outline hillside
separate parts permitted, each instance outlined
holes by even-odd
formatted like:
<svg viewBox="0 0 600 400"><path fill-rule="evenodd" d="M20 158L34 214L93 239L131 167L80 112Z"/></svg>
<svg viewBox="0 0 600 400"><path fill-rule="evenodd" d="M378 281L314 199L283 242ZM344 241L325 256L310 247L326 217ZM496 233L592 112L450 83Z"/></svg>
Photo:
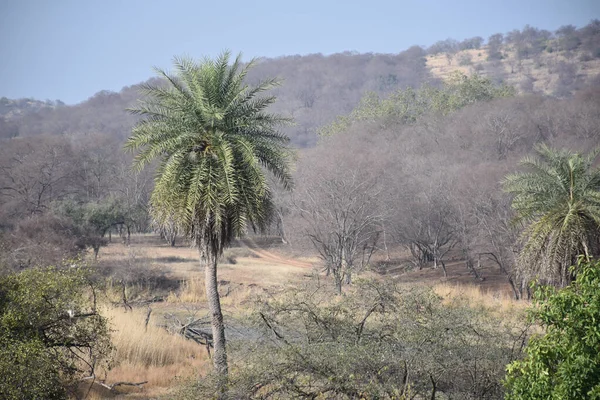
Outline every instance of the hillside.
<svg viewBox="0 0 600 400"><path fill-rule="evenodd" d="M501 60L489 60L490 56L488 45L478 49L469 49L460 51L454 54L448 53L441 53L427 56L427 69L433 77L443 80L447 80L454 71L460 71L466 74L478 73L491 78L496 81L501 81L513 86L521 93L537 93L562 97L567 96L589 84L596 85L600 84L600 58L593 59L586 57L584 52L572 53L563 52L543 53L536 58L526 59L519 59L515 50L507 46L503 51L505 57Z"/></svg>
<svg viewBox="0 0 600 400"><path fill-rule="evenodd" d="M380 95L408 87L418 87L425 83L437 86L455 70L470 74L477 73L514 86L522 93L536 93L568 98L580 89L600 84L600 21L594 20L579 29L570 25L562 27L554 33L528 26L503 34L496 34L485 40L479 36L459 42L449 38L426 48L415 46L395 54L361 54L349 52L325 56L321 54L299 55L259 59L249 78L250 83L269 77L278 76L283 84L273 92L279 98L272 110L294 118L296 124L284 129L296 147L312 147L316 142L318 128L333 121L335 117L349 113L367 92L374 92ZM66 106L60 101L40 101L32 99L0 99L0 138L36 136L42 134L107 134L120 140L127 137L136 119L124 110L133 105L139 97L138 85L125 87L119 92L101 91L79 104Z"/></svg>
<svg viewBox="0 0 600 400"><path fill-rule="evenodd" d="M273 92L279 98L272 110L294 118L296 125L284 128L297 147L313 146L316 141L316 129L332 120L338 115L350 112L366 91L374 91L381 94L408 86L417 87L426 82L435 82L425 67L425 51L417 46L397 54L361 54L347 53L324 56L320 54L301 56L289 56L272 59L259 59L248 79L251 83L274 76L279 77L283 84ZM124 110L132 106L139 97L139 84L123 88L120 92L101 91L83 102L72 106L31 108L27 106L31 100L25 100L19 112L13 111L5 116L5 121L0 120L0 138L19 136L24 137L46 134L72 134L105 133L122 140L128 135L135 119ZM2 122L8 126L2 130Z"/></svg>

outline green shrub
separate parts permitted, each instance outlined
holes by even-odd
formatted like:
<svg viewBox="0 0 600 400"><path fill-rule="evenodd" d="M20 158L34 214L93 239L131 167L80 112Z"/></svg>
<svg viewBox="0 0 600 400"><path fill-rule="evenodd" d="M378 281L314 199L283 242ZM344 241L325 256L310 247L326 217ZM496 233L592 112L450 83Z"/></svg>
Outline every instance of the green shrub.
<svg viewBox="0 0 600 400"><path fill-rule="evenodd" d="M92 375L101 366L109 366L106 362L111 351L107 321L95 311L94 289L85 270L78 268L59 269L55 268L34 268L0 278L0 377L0 399L48 399L65 398L70 385L85 375Z"/></svg>
<svg viewBox="0 0 600 400"><path fill-rule="evenodd" d="M600 399L600 261L591 263L579 262L577 279L569 286L561 290L548 287L539 287L535 293L535 304L531 312L531 319L544 327L547 331L544 335L533 337L525 349L526 357L510 364L507 369L506 385L508 389L507 399L546 399L567 400Z"/></svg>

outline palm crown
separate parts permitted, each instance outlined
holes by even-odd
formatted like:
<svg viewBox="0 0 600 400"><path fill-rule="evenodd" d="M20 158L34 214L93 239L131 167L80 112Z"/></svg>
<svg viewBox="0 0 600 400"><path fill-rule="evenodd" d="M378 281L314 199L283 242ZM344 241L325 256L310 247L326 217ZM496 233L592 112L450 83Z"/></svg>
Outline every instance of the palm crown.
<svg viewBox="0 0 600 400"><path fill-rule="evenodd" d="M594 161L600 152L596 150L584 155L555 150L545 145L536 147L537 157L527 157L521 163L528 171L507 176L504 182L505 190L514 195L512 206L517 212L516 222L528 224L523 234L524 246L520 259L521 272L532 275L528 278L541 278L563 286L569 283L572 277L568 268L575 263L577 255L583 255L588 258L599 255L600 221L600 169L593 169Z"/></svg>
<svg viewBox="0 0 600 400"><path fill-rule="evenodd" d="M158 68L157 73L166 80L166 85L146 84L142 87L145 98L138 107L130 111L145 117L134 128L125 148L139 151L135 158L135 166L141 168L156 158L159 162L151 205L156 218L175 213L178 224L199 243L206 245L208 250L216 255L220 254L232 238L243 233L248 224L262 229L268 221L271 198L263 168L269 169L287 188L292 183L288 166L289 151L286 146L290 139L276 130L287 119L265 112L266 108L276 100L273 96L257 96L277 84L276 80L266 80L251 88L243 82L253 61L242 67L239 55L229 66L229 52L224 52L216 60L206 59L199 63L186 58L175 59L176 74L172 75Z"/></svg>

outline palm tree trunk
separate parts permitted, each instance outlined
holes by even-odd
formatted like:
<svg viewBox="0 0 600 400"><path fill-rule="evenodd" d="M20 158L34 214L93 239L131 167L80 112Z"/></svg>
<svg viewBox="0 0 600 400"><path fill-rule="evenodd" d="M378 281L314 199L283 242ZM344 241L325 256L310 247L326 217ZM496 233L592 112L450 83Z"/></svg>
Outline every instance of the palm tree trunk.
<svg viewBox="0 0 600 400"><path fill-rule="evenodd" d="M225 380L228 374L228 370L225 333L223 318L218 290L217 275L217 264L218 258L216 255L210 254L210 250L204 250L200 249L200 263L204 264L205 272L205 279L206 293L209 310L211 316L214 352L213 357L213 363L215 369Z"/></svg>

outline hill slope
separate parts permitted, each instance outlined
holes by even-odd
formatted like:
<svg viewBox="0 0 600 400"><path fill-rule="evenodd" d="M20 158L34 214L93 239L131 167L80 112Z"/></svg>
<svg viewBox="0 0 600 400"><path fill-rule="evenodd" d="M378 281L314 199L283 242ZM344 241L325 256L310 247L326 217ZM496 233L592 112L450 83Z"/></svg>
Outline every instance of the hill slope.
<svg viewBox="0 0 600 400"><path fill-rule="evenodd" d="M460 42L450 39L438 42L426 49L416 46L396 54L360 54L349 52L327 56L319 54L289 56L272 59L260 59L249 78L250 82L273 76L281 77L283 85L274 91L278 99L272 110L294 118L296 125L284 129L297 147L310 147L317 141L316 129L330 122L337 116L349 113L366 93L372 91L381 94L408 87L417 87L425 83L436 85L457 70L470 74L477 73L490 77L495 81L509 83L523 93L541 93L565 98L585 87L600 85L600 21L594 20L580 29L568 25L553 33L528 26L508 33L492 35L483 47L484 39L477 36ZM59 101L39 101L31 99L12 100L4 98L0 99L0 138L23 137L45 134L107 134L121 140L128 136L136 118L124 112L139 98L138 85L125 87L119 92L100 91L81 104L66 106Z"/></svg>

